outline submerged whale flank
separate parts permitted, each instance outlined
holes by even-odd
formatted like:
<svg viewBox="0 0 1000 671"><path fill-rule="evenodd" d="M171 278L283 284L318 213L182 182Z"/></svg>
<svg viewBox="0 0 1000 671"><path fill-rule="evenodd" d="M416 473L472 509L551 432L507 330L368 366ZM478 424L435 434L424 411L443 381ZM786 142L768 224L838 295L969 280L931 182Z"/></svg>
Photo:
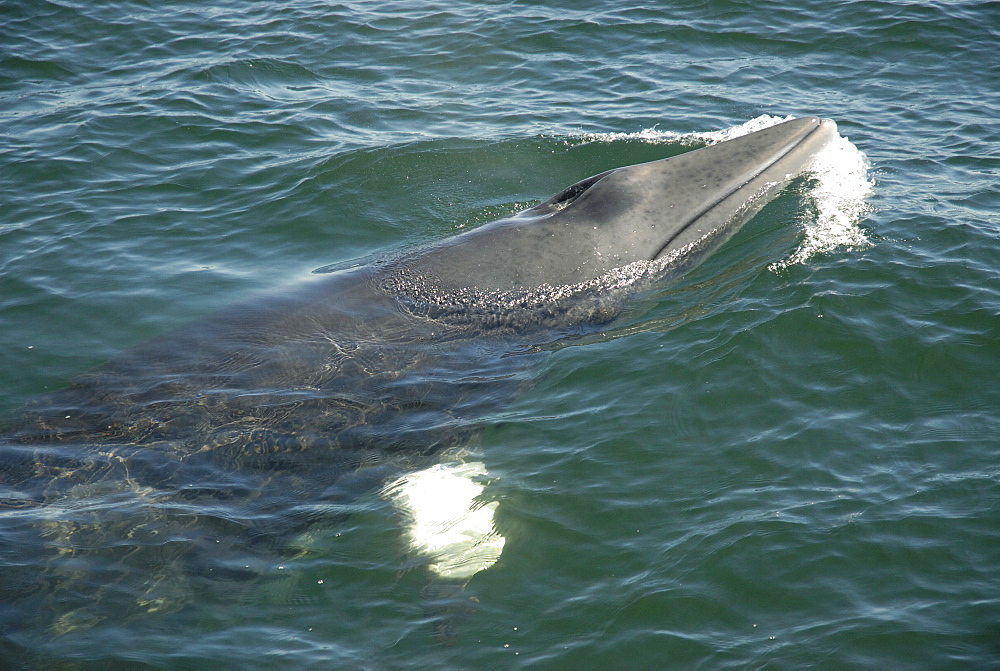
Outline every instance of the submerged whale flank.
<svg viewBox="0 0 1000 671"><path fill-rule="evenodd" d="M261 557L309 552L307 539L339 519L363 492L377 490L405 514L407 538L434 577L460 583L497 560L504 543L493 527L493 504L479 505L486 471L480 454L468 459L479 422L514 392L529 366L544 353L532 345L611 319L629 295L645 284L687 271L731 236L838 135L834 122L810 117L785 122L745 136L670 158L616 169L580 181L528 210L389 260L313 278L293 289L242 302L143 344L74 379L67 388L35 399L19 413L0 442L0 507L18 508L17 522L1 530L8 544L0 571L0 603L23 602L25 607L0 611L3 639L23 641L69 635L135 617L166 616L200 600L228 603L235 585L263 574Z"/></svg>

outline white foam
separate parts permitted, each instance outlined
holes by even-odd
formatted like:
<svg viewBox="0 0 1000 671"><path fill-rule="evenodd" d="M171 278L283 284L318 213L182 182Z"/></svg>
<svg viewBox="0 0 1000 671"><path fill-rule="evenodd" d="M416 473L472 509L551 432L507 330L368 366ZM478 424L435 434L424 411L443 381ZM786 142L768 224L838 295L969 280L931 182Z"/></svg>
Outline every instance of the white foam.
<svg viewBox="0 0 1000 671"><path fill-rule="evenodd" d="M429 569L441 577L464 580L494 564L501 554L505 540L495 529L494 518L497 502L481 503L478 499L485 488L479 481L487 475L484 465L480 462L439 464L398 478L383 489L383 496L392 501L403 514L405 521L405 532L411 552L431 558Z"/></svg>
<svg viewBox="0 0 1000 671"><path fill-rule="evenodd" d="M684 133L660 130L655 127L635 132L587 133L582 136L584 143L593 142L635 141L651 144L692 144L699 143L714 144L739 137L795 118L791 116L783 117L768 115L761 115L744 123L725 129L714 131L703 131Z"/></svg>
<svg viewBox="0 0 1000 671"><path fill-rule="evenodd" d="M803 220L804 236L797 249L786 259L771 264L770 269L776 271L804 262L817 254L830 252L838 248L850 250L867 247L872 243L859 223L863 216L873 209L867 200L874 188L874 182L869 173L869 164L864 154L845 137L838 136L817 154L807 171L813 176L814 182L807 194L814 204L815 217Z"/></svg>

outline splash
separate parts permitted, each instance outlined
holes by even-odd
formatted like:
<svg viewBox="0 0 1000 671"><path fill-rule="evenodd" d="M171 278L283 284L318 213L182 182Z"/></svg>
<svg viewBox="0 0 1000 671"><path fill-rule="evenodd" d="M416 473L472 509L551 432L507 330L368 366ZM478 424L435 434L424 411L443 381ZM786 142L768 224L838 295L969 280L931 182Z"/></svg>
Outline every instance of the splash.
<svg viewBox="0 0 1000 671"><path fill-rule="evenodd" d="M869 164L864 154L844 136L838 136L817 154L807 171L814 181L807 194L813 204L814 216L803 219L803 237L797 249L787 258L769 265L770 270L779 271L794 265L804 263L817 254L827 253L839 249L852 250L871 246L871 241L859 224L864 215L874 210L868 201L874 187L874 182L869 173Z"/></svg>
<svg viewBox="0 0 1000 671"><path fill-rule="evenodd" d="M746 135L794 118L793 116L781 117L766 115L762 115L743 123L723 130L682 133L654 128L631 132L587 133L581 136L582 144L596 142L636 141L651 144L660 144L664 143L688 145L701 144L714 144Z"/></svg>
<svg viewBox="0 0 1000 671"><path fill-rule="evenodd" d="M873 209L867 200L873 191L874 183L869 173L870 166L864 154L846 137L838 136L819 153L806 171L813 179L806 195L812 202L813 216L802 218L803 238L798 247L789 257L771 264L768 268L775 272L806 262L816 255L840 249L852 250L870 246L871 242L859 224L862 218ZM743 123L723 130L685 133L658 130L654 128L628 133L589 133L582 136L582 143L630 141L651 144L712 145L746 135L794 118L762 115Z"/></svg>

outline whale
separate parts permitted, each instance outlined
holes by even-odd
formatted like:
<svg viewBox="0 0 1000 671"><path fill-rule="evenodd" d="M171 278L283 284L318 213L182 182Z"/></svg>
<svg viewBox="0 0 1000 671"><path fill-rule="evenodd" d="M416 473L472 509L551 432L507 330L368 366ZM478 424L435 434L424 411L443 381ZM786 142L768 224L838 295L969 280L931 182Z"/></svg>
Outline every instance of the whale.
<svg viewBox="0 0 1000 671"><path fill-rule="evenodd" d="M12 651L138 619L166 618L209 598L215 584L224 603L234 584L260 578L270 557L301 556L316 533L349 517L359 499L373 491L402 516L405 540L433 581L462 585L499 560L504 542L492 521L497 502L482 503L488 472L474 445L484 419L518 392L551 342L606 327L638 293L690 271L740 229L839 136L834 121L806 116L669 158L612 169L581 180L532 207L449 238L327 273L242 301L128 349L104 364L75 376L65 388L35 398L6 421L0 444L0 528L6 547L0 554L0 637ZM458 515L460 534L443 539L434 530L455 529Z"/></svg>

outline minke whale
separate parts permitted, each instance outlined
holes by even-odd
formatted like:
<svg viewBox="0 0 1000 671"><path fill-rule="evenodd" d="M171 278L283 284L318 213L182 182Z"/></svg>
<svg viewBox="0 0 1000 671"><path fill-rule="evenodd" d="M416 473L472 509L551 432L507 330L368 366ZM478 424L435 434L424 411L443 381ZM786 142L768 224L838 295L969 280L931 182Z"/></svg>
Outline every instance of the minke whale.
<svg viewBox="0 0 1000 671"><path fill-rule="evenodd" d="M228 604L237 585L271 577L275 559L307 556L312 540L348 515L366 491L398 508L413 565L427 571L429 584L460 586L497 560L505 544L481 495L489 474L474 445L480 422L516 391L547 343L605 325L643 288L688 271L730 237L837 137L836 123L808 116L663 160L613 169L584 179L526 210L438 242L367 264L313 276L303 283L236 304L137 346L71 380L66 388L34 399L5 422L0 453L0 652L26 650L141 617L144 626L213 599Z"/></svg>

